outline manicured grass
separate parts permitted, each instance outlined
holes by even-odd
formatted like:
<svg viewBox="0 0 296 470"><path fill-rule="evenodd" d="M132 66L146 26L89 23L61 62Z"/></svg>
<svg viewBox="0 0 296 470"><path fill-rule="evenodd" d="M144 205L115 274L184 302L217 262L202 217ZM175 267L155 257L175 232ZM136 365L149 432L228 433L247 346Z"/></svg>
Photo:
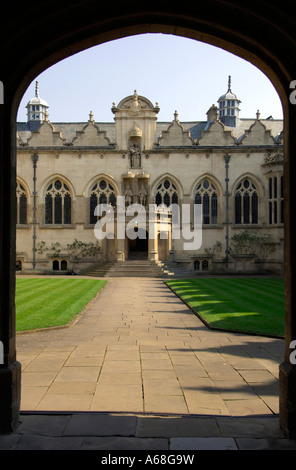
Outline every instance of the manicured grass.
<svg viewBox="0 0 296 470"><path fill-rule="evenodd" d="M101 280L75 279L71 278L67 279L37 278L26 278L22 279L18 278L16 281L16 330L20 331L65 325L73 319L76 315L80 313L83 309L100 290L105 285L106 281Z"/></svg>
<svg viewBox="0 0 296 470"><path fill-rule="evenodd" d="M239 331L278 336L284 336L284 280L277 278L203 278L201 279L177 280L168 281L167 284L183 299L209 324L214 328L220 328L228 330L239 330Z"/></svg>

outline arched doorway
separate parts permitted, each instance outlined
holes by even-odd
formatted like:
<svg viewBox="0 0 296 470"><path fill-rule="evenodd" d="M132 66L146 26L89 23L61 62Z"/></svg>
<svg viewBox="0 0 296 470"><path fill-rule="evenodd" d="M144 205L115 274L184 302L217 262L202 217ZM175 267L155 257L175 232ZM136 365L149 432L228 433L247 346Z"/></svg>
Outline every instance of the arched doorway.
<svg viewBox="0 0 296 470"><path fill-rule="evenodd" d="M127 231L128 254L128 259L139 260L148 260L148 232L141 228L135 227L131 234L133 236L129 236L129 232ZM137 234L136 239L133 235Z"/></svg>
<svg viewBox="0 0 296 470"><path fill-rule="evenodd" d="M14 280L15 266L15 223L16 219L15 198L15 161L16 157L15 134L15 120L18 104L25 90L36 75L49 66L68 56L93 45L128 35L146 32L159 32L184 36L216 45L236 54L258 66L269 78L277 89L283 105L285 122L284 142L285 146L285 259L286 304L286 349L284 361L280 369L280 422L285 433L291 437L296 437L296 400L294 392L296 381L295 365L290 362L290 343L296 337L294 273L296 262L296 252L294 248L292 223L294 219L296 188L293 179L295 163L292 157L296 150L296 138L294 130L296 123L296 108L289 100L291 83L295 78L295 67L291 58L295 56L296 21L291 15L289 1L283 1L279 7L263 0L251 6L241 5L233 0L218 2L213 0L191 8L190 12L181 5L172 6L150 5L149 9L137 4L128 9L123 5L118 5L115 13L112 5L101 7L98 15L96 1L87 2L62 0L57 3L52 3L50 12L47 3L31 2L20 19L15 19L12 5L5 8L1 42L2 47L0 55L2 68L0 103L0 144L1 154L7 157L1 159L0 210L1 259L0 274L2 294L1 303L0 338L4 345L4 363L1 367L0 384L0 431L11 431L17 426L20 398L20 364L16 361L15 338ZM26 54L21 56L18 51L21 43L26 43ZM47 34L39 34L36 42L36 33L44 30ZM10 32L15 31L14 37Z"/></svg>

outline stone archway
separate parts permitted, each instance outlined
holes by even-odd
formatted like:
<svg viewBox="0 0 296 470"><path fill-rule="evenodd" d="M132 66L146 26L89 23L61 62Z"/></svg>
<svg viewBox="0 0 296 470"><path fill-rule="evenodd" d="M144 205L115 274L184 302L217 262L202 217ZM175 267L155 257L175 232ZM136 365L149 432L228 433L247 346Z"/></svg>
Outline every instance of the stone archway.
<svg viewBox="0 0 296 470"><path fill-rule="evenodd" d="M20 365L16 359L15 336L15 308L14 304L15 282L15 170L16 166L15 121L18 105L24 92L30 83L40 72L62 59L91 46L122 37L139 33L158 32L183 36L221 47L251 62L267 75L277 90L283 105L285 124L284 135L285 157L285 274L286 296L286 348L285 357L280 369L280 423L287 436L296 438L296 366L290 362L290 343L296 336L296 292L294 286L296 251L294 247L292 223L294 219L296 190L294 182L295 167L296 137L294 130L296 125L296 107L288 100L291 92L290 84L296 77L296 71L293 59L296 52L296 22L290 10L290 2L283 0L279 6L265 0L247 5L241 5L235 0L220 1L212 0L191 6L189 11L180 4L166 6L152 3L145 7L138 3L129 6L118 4L115 11L112 5L99 6L95 0L61 0L49 2L32 1L18 19L15 14L13 5L8 5L3 12L3 27L0 33L1 85L0 108L0 210L0 280L1 292L0 317L0 340L4 346L4 364L0 365L0 432L11 432L18 423L20 400ZM26 46L25 54L19 53L24 42Z"/></svg>

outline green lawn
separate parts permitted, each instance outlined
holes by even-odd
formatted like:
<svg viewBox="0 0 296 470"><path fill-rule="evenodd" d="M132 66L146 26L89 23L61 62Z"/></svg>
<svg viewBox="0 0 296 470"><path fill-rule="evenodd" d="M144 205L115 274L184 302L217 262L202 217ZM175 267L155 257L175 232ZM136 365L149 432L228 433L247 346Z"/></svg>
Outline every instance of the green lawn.
<svg viewBox="0 0 296 470"><path fill-rule="evenodd" d="M71 278L67 279L37 278L18 278L16 281L16 330L20 331L65 325L73 319L76 315L80 313L83 309L100 290L105 285L106 281L101 280L75 279Z"/></svg>
<svg viewBox="0 0 296 470"><path fill-rule="evenodd" d="M201 278L203 279L175 280L168 281L167 284L183 299L209 324L214 328L218 328L270 335L284 336L284 280L276 278Z"/></svg>

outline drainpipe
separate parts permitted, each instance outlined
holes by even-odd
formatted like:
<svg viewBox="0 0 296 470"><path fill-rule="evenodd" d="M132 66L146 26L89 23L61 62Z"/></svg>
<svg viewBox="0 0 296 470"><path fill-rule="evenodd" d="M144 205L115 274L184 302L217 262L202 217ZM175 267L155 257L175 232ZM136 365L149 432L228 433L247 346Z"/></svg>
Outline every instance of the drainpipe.
<svg viewBox="0 0 296 470"><path fill-rule="evenodd" d="M226 174L225 179L226 187L225 191L226 199L226 208L225 206L226 218L225 222L226 224L226 234L225 238L226 242L226 247L225 251L226 257L226 269L228 269L229 255L229 170L229 162L231 157L228 153L224 155Z"/></svg>
<svg viewBox="0 0 296 470"><path fill-rule="evenodd" d="M38 157L38 154L33 154L31 157L33 164L33 199L33 250L33 269L35 269L36 265L36 237L37 239L36 232L36 222L37 224L36 213L37 210L36 205L36 199L37 195L36 190L36 179L37 181L36 173Z"/></svg>

